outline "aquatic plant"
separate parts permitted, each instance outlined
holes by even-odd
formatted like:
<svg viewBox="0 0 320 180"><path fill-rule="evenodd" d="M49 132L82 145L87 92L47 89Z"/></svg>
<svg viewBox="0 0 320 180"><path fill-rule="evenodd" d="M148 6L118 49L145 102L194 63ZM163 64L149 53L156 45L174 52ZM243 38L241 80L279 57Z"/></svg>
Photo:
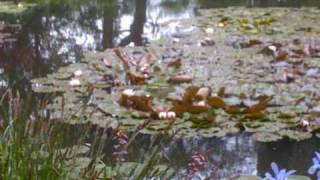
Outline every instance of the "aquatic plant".
<svg viewBox="0 0 320 180"><path fill-rule="evenodd" d="M127 157L128 153L126 147L125 147L128 143L129 139L127 135L120 129L118 129L114 137L113 138L116 142L113 146L114 151L113 153L114 159L116 163L121 164L125 162L126 162Z"/></svg>
<svg viewBox="0 0 320 180"><path fill-rule="evenodd" d="M33 110L29 109L32 105L32 96L28 94L26 99L22 97L18 92L8 89L0 99L0 179L70 179L127 179L130 177L138 177L138 179L157 177L167 177L163 179L168 179L173 175L174 171L166 165L156 164L158 158L159 150L158 142L159 142L160 135L152 145L153 149L145 157L141 162L127 162L127 150L129 145L135 138L136 134L129 137L119 129L113 135L109 136L106 128L101 131L95 131L92 142L85 140L87 136L92 137L89 126L85 126L77 127L77 132L73 131L71 126L53 121L49 122L38 116L45 106L45 102ZM108 143L113 141L113 154L106 154L104 150ZM148 123L147 121L137 127L137 132ZM116 162L113 164L103 158L110 159L114 158ZM111 158L105 157L109 155Z"/></svg>
<svg viewBox="0 0 320 180"><path fill-rule="evenodd" d="M35 179L64 179L66 174L64 163L65 154L56 154L55 150L59 148L61 137L61 133L52 134L54 128L45 121L46 120L41 121L37 118L39 113L34 113L34 117L30 116L31 99L29 93L26 99L20 98L21 94L8 88L1 98L0 103L0 117L1 121L0 132L0 179ZM41 109L34 108L40 113Z"/></svg>
<svg viewBox="0 0 320 180"><path fill-rule="evenodd" d="M311 167L308 170L308 174L313 175L316 173L317 177L317 179L320 179L320 154L319 152L315 152L315 157L312 158L313 163Z"/></svg>
<svg viewBox="0 0 320 180"><path fill-rule="evenodd" d="M265 173L265 178L263 179L270 180L288 180L289 176L293 175L296 171L294 170L288 170L288 171L285 169L280 169L278 165L274 162L272 162L271 165L272 172L271 173L269 172ZM273 176L272 174L273 172Z"/></svg>
<svg viewBox="0 0 320 180"><path fill-rule="evenodd" d="M205 163L206 165L207 160L206 159L201 153L197 152L196 152L192 154L190 161L188 164L187 173L187 177L188 179L192 179L197 173L201 171L202 168L203 170Z"/></svg>

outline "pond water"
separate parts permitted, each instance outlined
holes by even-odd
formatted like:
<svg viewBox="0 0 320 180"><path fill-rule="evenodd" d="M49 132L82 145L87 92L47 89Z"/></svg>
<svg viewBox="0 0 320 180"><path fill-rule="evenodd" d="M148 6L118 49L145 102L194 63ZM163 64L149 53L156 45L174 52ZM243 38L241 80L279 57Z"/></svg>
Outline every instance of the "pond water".
<svg viewBox="0 0 320 180"><path fill-rule="evenodd" d="M188 33L189 29L179 29L176 25L175 20L190 18L196 16L198 8L220 8L232 6L265 7L275 6L286 7L298 7L305 6L320 7L320 1L316 0L194 0L122 0L98 1L94 0L74 1L50 1L40 1L38 6L21 14L0 13L0 88L15 87L25 92L30 91L30 79L37 77L41 77L67 64L77 62L82 58L84 53L94 51L101 51L107 48L131 45L140 46L162 38L173 38ZM183 167L187 164L187 158L194 152L200 152L206 155L209 161L204 173L208 173L217 178L227 177L231 174L252 173L262 174L268 170L271 162L276 162L282 167L289 169L296 169L299 174L306 174L308 168L315 151L320 150L320 140L316 138L301 142L288 141L284 140L272 143L261 143L255 142L247 135L240 135L235 137L228 137L221 139L210 139L197 137L189 139L178 139L166 145L167 152L165 156L172 166ZM137 148L132 150L143 156L149 141L147 137L140 137L135 144ZM4 40L1 40L3 33L11 33L9 39L3 36ZM145 144L142 149L140 144ZM6 25L1 25L3 21Z"/></svg>

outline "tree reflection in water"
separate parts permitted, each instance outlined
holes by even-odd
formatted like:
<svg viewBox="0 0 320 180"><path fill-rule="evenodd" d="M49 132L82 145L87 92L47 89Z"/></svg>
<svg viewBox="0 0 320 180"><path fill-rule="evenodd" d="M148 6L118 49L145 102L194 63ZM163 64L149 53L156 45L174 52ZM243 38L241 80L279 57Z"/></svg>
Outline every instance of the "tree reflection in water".
<svg viewBox="0 0 320 180"><path fill-rule="evenodd" d="M10 74L18 74L17 69L21 68L20 71L25 71L30 78L42 76L55 70L67 63L71 63L79 61L85 52L92 51L102 50L122 45L128 45L131 41L136 45L143 45L154 33L165 32L167 33L166 26L161 26L162 29L152 33L151 27L146 22L152 21L160 27L161 23L165 23L171 20L180 18L186 14L193 17L193 9L189 6L178 11L172 11L168 6L161 6L162 1L154 2L156 1L138 0L133 1L129 0L118 1L118 0L105 1L97 0L86 0L82 1L52 1L40 3L40 5L31 12L24 14L23 16L13 17L9 15L0 15L0 19L13 23L20 22L22 27L17 36L17 41L9 48L0 48L0 65ZM20 79L21 84L27 85L29 82L25 80L21 81L23 75L14 78ZM157 14L152 13L155 10Z"/></svg>
<svg viewBox="0 0 320 180"><path fill-rule="evenodd" d="M15 86L25 92L30 91L30 79L43 76L66 64L79 61L85 52L92 51L98 51L119 46L124 46L133 43L139 46L151 40L155 40L165 36L169 37L178 31L174 25L170 24L170 21L195 16L195 9L199 6L204 8L213 7L222 7L239 5L252 6L260 6L279 5L278 1L254 0L182 0L178 1L172 0L89 0L75 1L53 0L40 2L39 6L32 11L20 16L0 15L0 19L10 23L21 22L21 29L15 34L16 42L2 42L0 37L0 66L4 71L0 78L10 86ZM311 159L315 151L320 149L319 140L314 139L299 143L283 141L275 143L255 143L246 134L241 136L222 139L208 139L202 138L178 139L170 143L164 143L164 160L177 168L183 173L183 168L187 165L188 157L194 152L200 152L208 158L209 163L205 168L205 174L218 179L233 174L249 174L257 172L261 175L268 171L271 162L275 161L282 167L289 169L296 169L299 174L306 174L308 166L311 165ZM281 1L281 6L291 5L296 6L306 5L319 6L319 1L309 0L304 1L298 0ZM137 140L136 145L131 151L141 151L133 154L144 154L141 144L147 148L146 137Z"/></svg>

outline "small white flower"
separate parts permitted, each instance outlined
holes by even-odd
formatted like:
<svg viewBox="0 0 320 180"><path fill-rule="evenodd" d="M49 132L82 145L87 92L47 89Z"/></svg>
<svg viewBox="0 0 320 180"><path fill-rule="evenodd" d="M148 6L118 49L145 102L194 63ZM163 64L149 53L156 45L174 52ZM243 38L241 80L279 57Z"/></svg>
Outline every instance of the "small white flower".
<svg viewBox="0 0 320 180"><path fill-rule="evenodd" d="M180 39L178 38L173 38L172 42L173 40L173 43L179 43L180 41Z"/></svg>
<svg viewBox="0 0 320 180"><path fill-rule="evenodd" d="M207 106L207 103L205 101L201 101L197 103L198 106L205 107Z"/></svg>
<svg viewBox="0 0 320 180"><path fill-rule="evenodd" d="M78 70L74 72L74 76L78 77L81 76L82 76L83 72L80 70Z"/></svg>
<svg viewBox="0 0 320 180"><path fill-rule="evenodd" d="M268 50L269 49L274 52L276 52L277 48L277 47L273 45L269 45L271 46L268 46Z"/></svg>
<svg viewBox="0 0 320 180"><path fill-rule="evenodd" d="M135 95L134 90L130 89L127 89L123 91L122 94L128 96L134 96Z"/></svg>
<svg viewBox="0 0 320 180"><path fill-rule="evenodd" d="M81 84L80 80L78 79L73 78L73 80L72 78L69 82L69 85L74 86L80 86Z"/></svg>
<svg viewBox="0 0 320 180"><path fill-rule="evenodd" d="M309 121L305 120L302 120L301 122L301 126L304 127L308 127L310 125Z"/></svg>
<svg viewBox="0 0 320 180"><path fill-rule="evenodd" d="M158 115L159 119L167 119L167 115L168 117L167 112L160 112Z"/></svg>
<svg viewBox="0 0 320 180"><path fill-rule="evenodd" d="M205 32L209 34L213 34L214 33L214 29L212 28L207 28L206 27Z"/></svg>
<svg viewBox="0 0 320 180"><path fill-rule="evenodd" d="M175 119L176 117L176 113L174 112L168 112L167 114L167 118L171 120L171 119Z"/></svg>

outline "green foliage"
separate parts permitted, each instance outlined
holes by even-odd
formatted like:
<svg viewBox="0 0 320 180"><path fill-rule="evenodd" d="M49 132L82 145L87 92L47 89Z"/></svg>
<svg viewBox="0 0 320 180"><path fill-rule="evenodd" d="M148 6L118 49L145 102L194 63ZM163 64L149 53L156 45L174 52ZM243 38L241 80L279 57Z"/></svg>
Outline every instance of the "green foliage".
<svg viewBox="0 0 320 180"><path fill-rule="evenodd" d="M157 161L158 157L159 146L153 144L153 148L150 154L143 163L133 162L125 162L121 164L113 164L102 160L105 155L103 150L106 146L109 138L114 138L105 136L101 137L97 134L94 138L93 143L85 146L81 139L85 138L88 132L88 128L82 129L81 135L74 136L71 142L66 142L64 139L72 134L65 134L70 131L68 126L54 122L49 122L44 119L40 118L39 113L44 109L37 109L33 117L31 114L31 96L29 94L26 99L20 99L20 94L9 89L1 99L0 106L1 127L0 130L0 179L49 179L76 179L115 178L125 179L134 176L142 178L147 177L171 177L174 171L164 165L158 165Z"/></svg>
<svg viewBox="0 0 320 180"><path fill-rule="evenodd" d="M55 157L52 149L48 149L47 151L43 151L46 147L50 147L50 142L42 143L37 141L42 139L35 133L41 124L37 124L40 122L31 122L30 117L30 104L31 102L29 98L23 101L18 98L19 94L13 94L11 90L8 90L6 94L2 98L0 104L2 124L0 138L0 179L52 179L63 178L65 174L60 157ZM31 123L34 123L33 128L29 130ZM58 140L59 134L55 137L51 137Z"/></svg>

